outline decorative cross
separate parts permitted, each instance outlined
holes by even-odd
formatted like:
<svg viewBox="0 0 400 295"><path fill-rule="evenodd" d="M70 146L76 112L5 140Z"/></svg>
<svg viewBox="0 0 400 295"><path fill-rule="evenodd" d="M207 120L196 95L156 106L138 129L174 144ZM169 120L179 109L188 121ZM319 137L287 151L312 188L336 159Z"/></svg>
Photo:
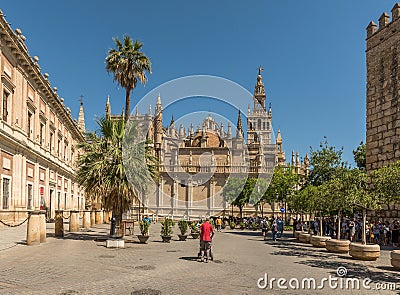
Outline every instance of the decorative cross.
<svg viewBox="0 0 400 295"><path fill-rule="evenodd" d="M83 97L85 96L81 95L78 99L78 100L80 103L80 105L83 105Z"/></svg>
<svg viewBox="0 0 400 295"><path fill-rule="evenodd" d="M260 65L258 69L258 75L261 75L261 72L264 71L264 68Z"/></svg>

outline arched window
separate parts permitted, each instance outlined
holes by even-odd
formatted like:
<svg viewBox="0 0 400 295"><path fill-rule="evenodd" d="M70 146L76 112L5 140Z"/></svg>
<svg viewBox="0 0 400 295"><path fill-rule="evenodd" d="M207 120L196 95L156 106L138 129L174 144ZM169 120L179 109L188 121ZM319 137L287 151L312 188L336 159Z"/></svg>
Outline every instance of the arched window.
<svg viewBox="0 0 400 295"><path fill-rule="evenodd" d="M271 129L270 128L270 124L271 123L267 122L267 130Z"/></svg>
<svg viewBox="0 0 400 295"><path fill-rule="evenodd" d="M261 130L261 119L258 119L258 130Z"/></svg>

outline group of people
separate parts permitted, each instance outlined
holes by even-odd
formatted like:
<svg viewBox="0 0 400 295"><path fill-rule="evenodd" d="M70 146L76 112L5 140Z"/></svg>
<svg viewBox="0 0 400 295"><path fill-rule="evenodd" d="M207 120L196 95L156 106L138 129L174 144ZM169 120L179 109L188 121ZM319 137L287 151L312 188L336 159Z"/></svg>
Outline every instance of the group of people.
<svg viewBox="0 0 400 295"><path fill-rule="evenodd" d="M399 236L400 226L399 221L395 220L391 221L373 220L375 221L366 221L366 225L365 230L367 243L373 243L385 246L390 245L397 248L399 245ZM346 216L340 220L340 239L347 239L353 242L362 242L362 222L361 218L350 218ZM337 219L332 217L327 217L322 219L322 234L328 236L335 238L337 237L338 227ZM308 223L301 221L294 221L294 228L299 231L302 230L307 232L309 226L312 233L317 234L321 233L321 222L320 218L315 218L314 220Z"/></svg>

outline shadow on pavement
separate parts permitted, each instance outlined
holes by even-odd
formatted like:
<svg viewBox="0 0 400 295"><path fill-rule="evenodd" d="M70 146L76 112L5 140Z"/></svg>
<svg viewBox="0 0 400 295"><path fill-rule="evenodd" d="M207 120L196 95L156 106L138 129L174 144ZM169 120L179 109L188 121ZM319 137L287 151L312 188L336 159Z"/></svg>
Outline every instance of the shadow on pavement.
<svg viewBox="0 0 400 295"><path fill-rule="evenodd" d="M179 257L179 259L189 261L193 261L197 262L198 257L196 256L192 256L194 257Z"/></svg>

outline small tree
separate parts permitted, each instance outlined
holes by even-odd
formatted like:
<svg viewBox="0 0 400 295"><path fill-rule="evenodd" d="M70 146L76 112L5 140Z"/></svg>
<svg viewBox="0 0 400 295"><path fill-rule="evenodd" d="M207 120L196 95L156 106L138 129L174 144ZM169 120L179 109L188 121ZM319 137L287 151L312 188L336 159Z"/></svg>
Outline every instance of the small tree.
<svg viewBox="0 0 400 295"><path fill-rule="evenodd" d="M360 144L353 152L354 160L357 166L360 170L366 170L366 147L365 142L364 144L362 140Z"/></svg>

